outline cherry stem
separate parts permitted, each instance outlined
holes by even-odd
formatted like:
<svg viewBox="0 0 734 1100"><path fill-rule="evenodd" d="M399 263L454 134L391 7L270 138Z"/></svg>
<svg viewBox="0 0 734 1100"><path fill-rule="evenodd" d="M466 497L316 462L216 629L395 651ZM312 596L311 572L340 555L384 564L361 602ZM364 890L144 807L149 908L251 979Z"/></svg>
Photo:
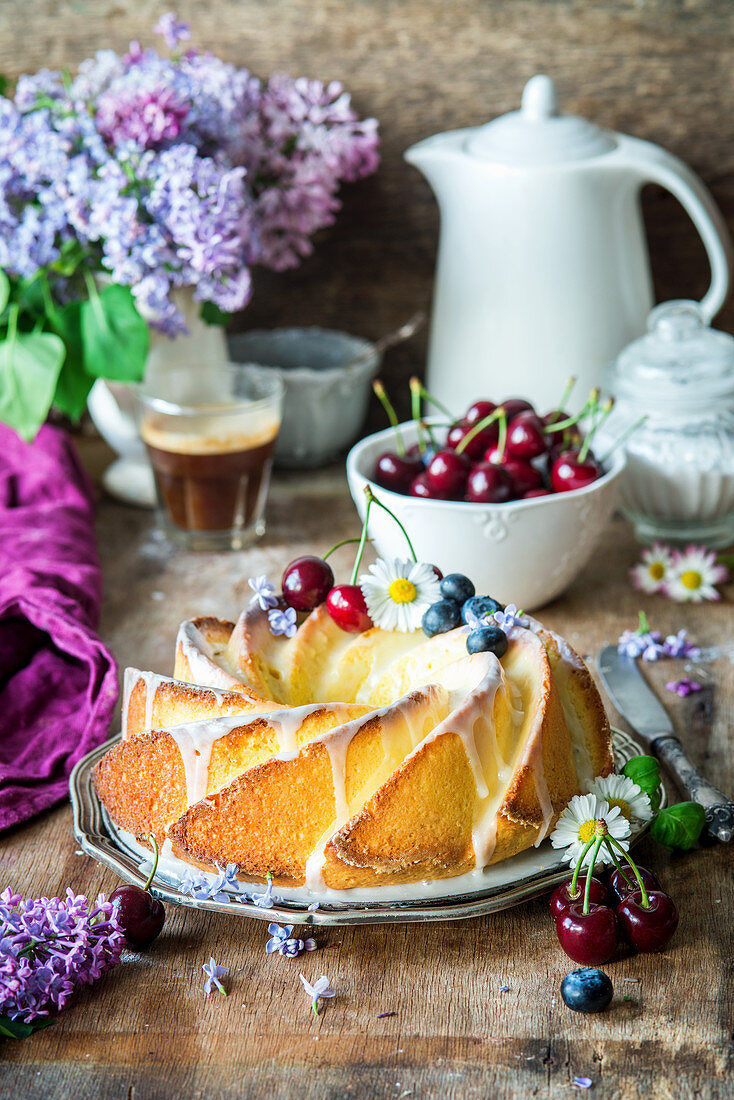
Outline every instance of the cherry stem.
<svg viewBox="0 0 734 1100"><path fill-rule="evenodd" d="M409 536L403 524L393 512L378 498L373 493L370 486L366 485L365 490L368 500L368 506L373 503L384 510L394 521L398 526L406 539L413 562L417 562L417 557ZM365 534L366 532L366 525L368 512L366 513L365 520Z"/></svg>
<svg viewBox="0 0 734 1100"><path fill-rule="evenodd" d="M621 852L634 873L638 883L642 897L642 906L646 909L650 907L650 903L644 883L637 867L628 851L620 844L618 840L609 834L604 838L607 842L607 847L611 850L612 845Z"/></svg>
<svg viewBox="0 0 734 1100"><path fill-rule="evenodd" d="M569 892L569 896L576 897L578 890L578 880L584 858L589 850L595 842L595 837L592 837L585 846L577 862L570 885Z"/></svg>
<svg viewBox="0 0 734 1100"><path fill-rule="evenodd" d="M150 834L142 834L141 839L151 844L153 848L154 854L153 864L147 880L143 888L145 892L149 890L156 873L159 859L159 850L157 841L154 835Z"/></svg>
<svg viewBox="0 0 734 1100"><path fill-rule="evenodd" d="M607 846L610 854L618 871L628 886L634 888L634 884L631 879L627 876L617 855L611 846Z"/></svg>
<svg viewBox="0 0 734 1100"><path fill-rule="evenodd" d="M636 431L637 431L648 418L647 416L643 416L625 431L615 442L600 461L600 465L605 465L608 460L617 449Z"/></svg>
<svg viewBox="0 0 734 1100"><path fill-rule="evenodd" d="M637 635L642 635L650 633L651 631L650 625L646 614L642 609L638 613L638 627L636 631Z"/></svg>
<svg viewBox="0 0 734 1100"><path fill-rule="evenodd" d="M399 422L393 406L388 397L383 384L380 380L373 381L373 391L384 408L394 432L396 441L396 448L400 457L405 457L405 448L401 434L398 426Z"/></svg>
<svg viewBox="0 0 734 1100"><path fill-rule="evenodd" d="M604 839L604 835L597 835L593 840L594 845L586 878L582 911L585 916L589 911L590 894L591 882L598 854Z"/></svg>
<svg viewBox="0 0 734 1100"><path fill-rule="evenodd" d="M595 405L593 411L593 424L585 439L579 454L579 461L584 462L590 448L593 437L609 416L613 408L614 400L611 398L602 406L601 413L597 420L597 415L599 411L598 405Z"/></svg>
<svg viewBox="0 0 734 1100"><path fill-rule="evenodd" d="M577 376L572 375L568 379L559 404L559 409L562 410L566 404L577 381Z"/></svg>
<svg viewBox="0 0 734 1100"><path fill-rule="evenodd" d="M507 418L504 408L501 408L501 414L499 418L499 431L497 449L501 461L504 461L507 435Z"/></svg>
<svg viewBox="0 0 734 1100"><path fill-rule="evenodd" d="M432 404L448 417L453 424L457 419L449 409L430 394L422 383L417 377L410 378L410 385L411 391L416 391L419 397Z"/></svg>
<svg viewBox="0 0 734 1100"><path fill-rule="evenodd" d="M365 492L367 496L367 504L357 553L350 581L351 586L356 584L360 564L362 559L367 538L367 530L371 506L375 498L371 492L369 486L365 486Z"/></svg>
<svg viewBox="0 0 734 1100"><path fill-rule="evenodd" d="M412 417L416 424L418 436L418 446L420 454L424 456L426 449L426 445L424 435L425 426L422 420L420 405L420 384L417 378L411 378L410 382L411 400L411 411Z"/></svg>
<svg viewBox="0 0 734 1100"><path fill-rule="evenodd" d="M430 424L424 420L421 420L419 423L421 428L427 433L431 445L434 449L438 449L435 437L433 433L432 428Z"/></svg>
<svg viewBox="0 0 734 1100"><path fill-rule="evenodd" d="M563 420L554 422L544 427L544 433L552 433L566 429L575 425L584 417L588 414L592 406L590 398L578 413L568 417Z"/></svg>
<svg viewBox="0 0 734 1100"><path fill-rule="evenodd" d="M484 429L505 415L504 409L500 406L487 416L474 425L470 431L464 437L456 448L456 454L462 454L470 442Z"/></svg>
<svg viewBox="0 0 734 1100"><path fill-rule="evenodd" d="M346 538L338 542L325 554L323 555L322 560L325 561L338 549L345 545L349 544L358 543L360 540L361 536L359 537L354 537ZM369 538L365 541L371 542L373 540Z"/></svg>

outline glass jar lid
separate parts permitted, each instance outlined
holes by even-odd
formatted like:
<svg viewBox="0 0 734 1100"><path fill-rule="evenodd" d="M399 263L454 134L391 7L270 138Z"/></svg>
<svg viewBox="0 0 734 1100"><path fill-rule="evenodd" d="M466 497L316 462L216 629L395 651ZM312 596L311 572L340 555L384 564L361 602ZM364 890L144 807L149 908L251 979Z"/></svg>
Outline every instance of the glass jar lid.
<svg viewBox="0 0 734 1100"><path fill-rule="evenodd" d="M734 399L734 337L710 328L697 302L686 300L674 300L657 305L649 314L646 334L626 347L606 370L604 381L605 389L616 398L623 398L644 407L665 407L682 411L694 405L699 408L713 400Z"/></svg>

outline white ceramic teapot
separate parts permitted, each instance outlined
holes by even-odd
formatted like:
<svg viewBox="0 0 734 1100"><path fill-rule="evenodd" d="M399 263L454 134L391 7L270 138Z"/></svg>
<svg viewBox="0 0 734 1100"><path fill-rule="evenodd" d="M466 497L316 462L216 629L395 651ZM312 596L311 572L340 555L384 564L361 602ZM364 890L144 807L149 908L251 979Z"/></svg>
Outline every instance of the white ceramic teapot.
<svg viewBox="0 0 734 1100"><path fill-rule="evenodd" d="M555 88L551 78L538 74L524 88L522 108L479 127L441 133L412 146L404 156L426 175L437 196L442 216L429 352L427 385L438 399L458 410L480 397L525 396L544 410L557 402L570 374L578 375L577 405L600 380L601 369L629 342L642 334L653 300L650 267L639 198L642 185L654 181L671 191L687 210L706 246L711 267L711 285L700 306L709 321L723 304L728 290L731 242L723 219L704 183L682 162L654 144L600 128L580 118L559 113Z"/></svg>

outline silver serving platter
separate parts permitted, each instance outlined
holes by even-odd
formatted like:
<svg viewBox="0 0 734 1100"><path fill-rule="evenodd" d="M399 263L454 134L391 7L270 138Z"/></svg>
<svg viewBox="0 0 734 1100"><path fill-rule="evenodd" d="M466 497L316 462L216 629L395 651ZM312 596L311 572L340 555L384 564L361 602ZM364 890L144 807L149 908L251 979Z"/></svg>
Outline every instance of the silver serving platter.
<svg viewBox="0 0 734 1100"><path fill-rule="evenodd" d="M182 892L175 877L158 872L151 888L153 894L168 903L255 919L313 926L395 923L466 919L506 909L550 891L570 874L562 852L555 851L546 840L538 849L531 849L497 865L501 881L461 893L451 889L452 879L446 879L446 893L398 901L321 902L316 910L308 910L308 900L279 900L276 886L273 895L276 903L270 908L263 908L248 900L216 901L211 899L201 900ZM75 767L70 778L74 833L83 851L127 882L143 886L147 878L140 870L142 851L120 835L106 814L92 782L93 769L98 760L121 738L117 735L85 756ZM613 737L615 756L618 766L645 751L634 737L614 728ZM633 832L632 843L636 843L647 829L645 825ZM262 893L264 886L254 883L252 889Z"/></svg>

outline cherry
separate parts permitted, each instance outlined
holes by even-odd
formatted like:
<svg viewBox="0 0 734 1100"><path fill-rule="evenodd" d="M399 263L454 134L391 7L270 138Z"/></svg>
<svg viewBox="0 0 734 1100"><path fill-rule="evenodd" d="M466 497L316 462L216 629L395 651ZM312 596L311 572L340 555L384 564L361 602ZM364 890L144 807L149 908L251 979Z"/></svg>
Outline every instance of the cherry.
<svg viewBox="0 0 734 1100"><path fill-rule="evenodd" d="M508 456L505 448L500 448L496 443L487 449L483 456L483 462L499 465L504 465L505 462Z"/></svg>
<svg viewBox="0 0 734 1100"><path fill-rule="evenodd" d="M616 951L618 944L618 929L614 910L605 904L590 903L588 912L584 914L582 901L570 903L568 910L556 923L557 935L562 948L570 958L585 965L596 966L609 961Z"/></svg>
<svg viewBox="0 0 734 1100"><path fill-rule="evenodd" d="M638 890L623 899L617 906L616 913L624 935L630 944L639 952L644 953L662 950L671 939L678 925L679 916L676 906L670 897L661 890L648 890L649 907L642 906L642 892Z"/></svg>
<svg viewBox="0 0 734 1100"><path fill-rule="evenodd" d="M377 459L374 475L374 479L381 487L397 493L406 494L413 478L423 470L423 464L420 457L408 456L401 456L393 452L386 452Z"/></svg>
<svg viewBox="0 0 734 1100"><path fill-rule="evenodd" d="M507 457L501 466L509 475L512 481L516 495L523 496L532 490L542 489L543 483L541 472L528 462L515 458Z"/></svg>
<svg viewBox="0 0 734 1100"><path fill-rule="evenodd" d="M525 411L515 416L509 424L506 443L506 449L512 457L527 460L540 456L548 450L548 443L543 430L544 426L542 422L535 413Z"/></svg>
<svg viewBox="0 0 734 1100"><path fill-rule="evenodd" d="M445 445L451 449L455 449L462 440L467 432L467 428L465 423L460 422L453 425L448 432Z"/></svg>
<svg viewBox="0 0 734 1100"><path fill-rule="evenodd" d="M425 499L433 499L444 500L448 499L448 494L437 491L429 484L426 473L422 472L415 477L411 483L408 490L408 495Z"/></svg>
<svg viewBox="0 0 734 1100"><path fill-rule="evenodd" d="M135 949L143 949L149 946L162 930L166 917L164 905L148 891L158 864L158 845L154 837L144 836L140 839L151 841L154 851L154 859L152 868L144 888L131 884L126 884L113 890L108 899L113 904L113 911L128 944Z"/></svg>
<svg viewBox="0 0 734 1100"><path fill-rule="evenodd" d="M465 424L472 426L493 413L496 408L496 404L488 400L478 400L471 405L467 411L464 418Z"/></svg>
<svg viewBox="0 0 734 1100"><path fill-rule="evenodd" d="M535 411L532 405L526 400L518 398L512 398L502 402L502 405L505 411L508 423L513 420L518 415L526 411L534 413Z"/></svg>
<svg viewBox="0 0 734 1100"><path fill-rule="evenodd" d="M445 448L438 451L433 457L426 470L426 481L433 489L450 497L457 497L461 495L465 486L470 466L468 459L452 450Z"/></svg>
<svg viewBox="0 0 734 1100"><path fill-rule="evenodd" d="M572 451L563 451L551 465L550 474L551 485L555 492L561 492L581 489L591 484L601 476L602 471L592 454L588 453L582 460L579 453Z"/></svg>
<svg viewBox="0 0 734 1100"><path fill-rule="evenodd" d="M551 490L544 488L540 488L536 489L533 489L526 492L522 495L522 499L530 499L552 495L554 495Z"/></svg>
<svg viewBox="0 0 734 1100"><path fill-rule="evenodd" d="M549 903L549 907L552 918L557 921L568 912L572 904L577 903L582 904L585 886L585 880L577 881L577 891L575 897L570 894L571 879L557 887L551 896ZM600 879L592 876L590 890L590 902L606 906L609 901L609 894L607 888Z"/></svg>
<svg viewBox="0 0 734 1100"><path fill-rule="evenodd" d="M286 604L298 611L311 611L324 602L334 583L334 577L332 569L324 559L308 555L297 558L286 567L282 577L282 590Z"/></svg>
<svg viewBox="0 0 734 1100"><path fill-rule="evenodd" d="M502 467L488 463L480 463L473 468L467 480L466 497L467 501L478 503L503 503L509 501L513 495L513 483L508 473Z"/></svg>
<svg viewBox="0 0 734 1100"><path fill-rule="evenodd" d="M344 631L350 633L361 633L373 627L372 621L369 615L361 588L355 584L340 584L332 588L326 598L326 607L334 622Z"/></svg>
<svg viewBox="0 0 734 1100"><path fill-rule="evenodd" d="M615 901L619 902L633 893L637 892L639 888L635 875L630 866L622 864L622 869L632 885L628 884L618 869L614 870L609 877L608 888ZM646 889L654 891L661 889L661 885L656 875L648 869L638 864L637 869Z"/></svg>
<svg viewBox="0 0 734 1100"><path fill-rule="evenodd" d="M499 435L499 422L494 422L477 432L468 443L463 452L469 459L476 461L481 459L486 449L496 443ZM447 438L447 444L454 447L459 445L475 426L465 422L451 429Z"/></svg>
<svg viewBox="0 0 734 1100"><path fill-rule="evenodd" d="M555 424L571 418L569 413L564 410L559 408L551 411L541 417L542 421L545 426L551 426Z"/></svg>

